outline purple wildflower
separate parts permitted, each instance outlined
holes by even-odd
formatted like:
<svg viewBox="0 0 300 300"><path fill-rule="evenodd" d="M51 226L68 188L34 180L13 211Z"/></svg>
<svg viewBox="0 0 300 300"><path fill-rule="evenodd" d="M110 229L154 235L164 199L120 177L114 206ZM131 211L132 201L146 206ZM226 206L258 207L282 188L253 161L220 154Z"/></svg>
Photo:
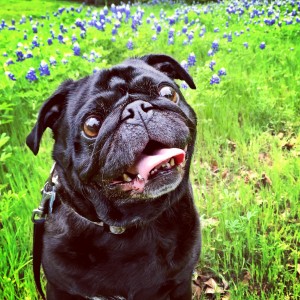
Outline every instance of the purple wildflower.
<svg viewBox="0 0 300 300"><path fill-rule="evenodd" d="M36 75L35 70L34 68L30 68L28 72L27 71L26 79L30 81L30 82L35 81L38 79Z"/></svg>
<svg viewBox="0 0 300 300"><path fill-rule="evenodd" d="M184 81L181 85L182 88L186 90L188 87L188 86Z"/></svg>
<svg viewBox="0 0 300 300"><path fill-rule="evenodd" d="M216 63L213 59L209 64L209 68L213 71L214 69L214 65L215 67Z"/></svg>
<svg viewBox="0 0 300 300"><path fill-rule="evenodd" d="M126 46L129 50L133 50L133 44L132 39L129 39Z"/></svg>
<svg viewBox="0 0 300 300"><path fill-rule="evenodd" d="M33 58L33 56L32 51L28 50L26 54L26 58Z"/></svg>
<svg viewBox="0 0 300 300"><path fill-rule="evenodd" d="M34 47L39 47L38 38L36 35L33 39L32 44L32 49L36 48Z"/></svg>
<svg viewBox="0 0 300 300"><path fill-rule="evenodd" d="M194 53L190 53L189 57L188 58L188 65L189 67L194 66L196 62L196 58Z"/></svg>
<svg viewBox="0 0 300 300"><path fill-rule="evenodd" d="M20 62L18 61L23 61L25 58L23 52L19 49L15 52L17 56L17 61Z"/></svg>
<svg viewBox="0 0 300 300"><path fill-rule="evenodd" d="M216 40L215 39L212 43L212 48L214 52L217 52L219 49L219 42Z"/></svg>
<svg viewBox="0 0 300 300"><path fill-rule="evenodd" d="M47 41L48 45L52 45L53 41L51 38L47 38L49 39Z"/></svg>
<svg viewBox="0 0 300 300"><path fill-rule="evenodd" d="M265 42L262 42L259 47L261 48L259 49L263 49L261 50L265 49L266 45Z"/></svg>
<svg viewBox="0 0 300 300"><path fill-rule="evenodd" d="M187 60L186 62L185 60L181 62L181 66L183 67L186 72L188 72L188 65Z"/></svg>
<svg viewBox="0 0 300 300"><path fill-rule="evenodd" d="M50 74L49 68L47 63L43 60L41 63L39 68L40 72L40 76L49 76Z"/></svg>
<svg viewBox="0 0 300 300"><path fill-rule="evenodd" d="M54 57L50 57L49 62L50 60L50 65L53 66L55 66L57 63L56 59Z"/></svg>
<svg viewBox="0 0 300 300"><path fill-rule="evenodd" d="M157 24L156 28L156 32L158 35L161 31L161 25L159 24Z"/></svg>
<svg viewBox="0 0 300 300"><path fill-rule="evenodd" d="M10 58L6 61L5 65L8 66L9 65L14 64L13 60Z"/></svg>
<svg viewBox="0 0 300 300"><path fill-rule="evenodd" d="M219 84L220 82L220 77L218 75L214 74L211 79L210 82L211 85L215 84Z"/></svg>
<svg viewBox="0 0 300 300"><path fill-rule="evenodd" d="M12 72L7 71L6 73L5 71L6 76L13 81L16 81L16 79L14 75L15 74L10 73Z"/></svg>
<svg viewBox="0 0 300 300"><path fill-rule="evenodd" d="M219 77L220 76L224 76L227 75L225 68L221 68L218 72Z"/></svg>
<svg viewBox="0 0 300 300"><path fill-rule="evenodd" d="M244 42L243 45L247 50L249 46L248 43L248 42Z"/></svg>
<svg viewBox="0 0 300 300"><path fill-rule="evenodd" d="M207 54L209 56L214 56L215 52L211 49L210 49Z"/></svg>
<svg viewBox="0 0 300 300"><path fill-rule="evenodd" d="M77 41L77 38L73 33L72 37L72 41L73 43Z"/></svg>
<svg viewBox="0 0 300 300"><path fill-rule="evenodd" d="M74 43L73 50L75 56L80 56L80 47L78 43L76 43L78 42Z"/></svg>

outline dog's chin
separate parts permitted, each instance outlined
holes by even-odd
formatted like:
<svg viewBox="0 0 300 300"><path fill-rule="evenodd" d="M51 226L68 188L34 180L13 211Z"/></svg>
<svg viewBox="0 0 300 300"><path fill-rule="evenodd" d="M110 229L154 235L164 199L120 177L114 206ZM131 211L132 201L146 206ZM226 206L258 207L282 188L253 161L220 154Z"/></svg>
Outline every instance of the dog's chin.
<svg viewBox="0 0 300 300"><path fill-rule="evenodd" d="M176 189L182 181L184 173L184 166L181 165L167 170L161 170L157 172L154 176L150 176L146 181L144 178L136 178L129 182L111 182L106 185L104 191L106 195L111 197L114 196L119 199L124 199L128 202L130 200L128 199L137 200L141 199L151 201L151 199L155 199L160 197Z"/></svg>

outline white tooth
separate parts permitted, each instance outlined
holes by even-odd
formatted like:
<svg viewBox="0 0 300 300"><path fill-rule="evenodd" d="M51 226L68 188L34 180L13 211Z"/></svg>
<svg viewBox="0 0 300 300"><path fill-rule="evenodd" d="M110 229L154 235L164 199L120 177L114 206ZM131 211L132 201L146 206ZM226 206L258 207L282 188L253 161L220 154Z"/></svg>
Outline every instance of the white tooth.
<svg viewBox="0 0 300 300"><path fill-rule="evenodd" d="M133 180L125 173L123 175L123 179L125 182L129 182Z"/></svg>
<svg viewBox="0 0 300 300"><path fill-rule="evenodd" d="M156 173L159 171L155 168L154 170L153 168L153 172Z"/></svg>
<svg viewBox="0 0 300 300"><path fill-rule="evenodd" d="M171 167L170 163L167 163L166 166L167 169L170 169Z"/></svg>
<svg viewBox="0 0 300 300"><path fill-rule="evenodd" d="M160 168L165 168L167 164L165 163L163 164L162 164Z"/></svg>
<svg viewBox="0 0 300 300"><path fill-rule="evenodd" d="M171 160L169 162L172 167L175 166L175 162L174 158L171 158Z"/></svg>

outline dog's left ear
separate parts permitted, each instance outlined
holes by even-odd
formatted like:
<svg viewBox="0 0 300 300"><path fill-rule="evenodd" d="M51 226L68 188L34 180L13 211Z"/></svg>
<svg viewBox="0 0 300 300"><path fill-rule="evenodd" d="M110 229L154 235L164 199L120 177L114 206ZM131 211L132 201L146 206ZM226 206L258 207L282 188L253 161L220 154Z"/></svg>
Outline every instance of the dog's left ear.
<svg viewBox="0 0 300 300"><path fill-rule="evenodd" d="M47 127L52 129L55 122L60 116L62 111L65 104L66 97L69 92L73 82L72 80L68 80L63 82L50 98L44 103L40 110L37 121L34 127L30 133L27 137L26 142L27 145L32 151L36 156L38 154L41 139L43 134Z"/></svg>
<svg viewBox="0 0 300 300"><path fill-rule="evenodd" d="M188 84L190 88L195 89L196 89L195 83L194 82L192 78L185 70L176 60L171 57L167 55L157 54L152 54L141 57L140 59L144 61L148 64L160 71L164 73L169 77L173 79L179 79L184 81Z"/></svg>

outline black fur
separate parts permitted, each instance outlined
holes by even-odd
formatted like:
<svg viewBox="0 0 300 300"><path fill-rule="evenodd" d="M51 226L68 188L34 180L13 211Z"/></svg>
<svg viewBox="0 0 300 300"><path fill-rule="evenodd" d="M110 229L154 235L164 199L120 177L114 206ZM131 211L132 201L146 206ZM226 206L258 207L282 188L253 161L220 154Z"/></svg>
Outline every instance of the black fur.
<svg viewBox="0 0 300 300"><path fill-rule="evenodd" d="M47 217L42 262L47 279L47 299L87 299L95 297L102 299L118 299L117 296L125 299L144 300L191 299L191 277L200 252L200 235L198 215L194 206L191 186L189 180L189 171L196 133L196 117L194 112L184 99L173 79L185 80L191 88L195 88L195 84L187 72L171 57L164 55L150 55L140 58L130 59L110 69L104 70L75 82L70 80L63 83L58 89L43 105L36 124L26 141L32 151L37 155L42 134L47 127L52 129L55 142L53 152L59 183L57 187L57 196L53 213ZM111 183L137 162L137 157L146 151L152 151L157 148L177 148L186 150L186 163L183 170L167 173L146 184L142 192L127 191ZM96 115L101 121L101 127L98 135L95 139L88 138L82 133L83 123L88 115ZM176 104L164 97L159 95L158 91L161 86L170 86L178 93L180 100ZM93 223L101 221L110 226L126 227L126 231L118 235L109 232L106 228Z"/></svg>

